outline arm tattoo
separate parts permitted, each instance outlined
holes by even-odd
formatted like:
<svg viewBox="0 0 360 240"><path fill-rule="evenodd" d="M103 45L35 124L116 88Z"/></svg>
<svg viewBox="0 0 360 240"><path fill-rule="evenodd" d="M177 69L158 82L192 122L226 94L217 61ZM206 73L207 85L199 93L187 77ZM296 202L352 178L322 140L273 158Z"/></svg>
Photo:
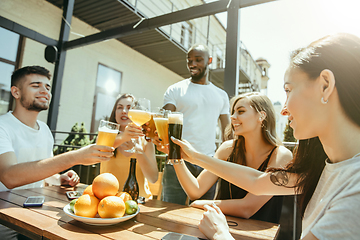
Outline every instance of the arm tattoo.
<svg viewBox="0 0 360 240"><path fill-rule="evenodd" d="M272 172L270 176L270 181L271 179L272 183L278 186L286 186L289 182L289 177L287 172L283 171L275 171L277 172Z"/></svg>

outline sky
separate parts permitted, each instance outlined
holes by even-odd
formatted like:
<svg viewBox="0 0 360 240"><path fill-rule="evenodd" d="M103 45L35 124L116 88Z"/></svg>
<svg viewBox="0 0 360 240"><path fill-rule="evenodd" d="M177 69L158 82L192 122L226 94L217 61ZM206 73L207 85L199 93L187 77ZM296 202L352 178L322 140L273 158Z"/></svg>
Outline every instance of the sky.
<svg viewBox="0 0 360 240"><path fill-rule="evenodd" d="M290 53L294 50L300 47L305 47L313 41L330 34L341 32L345 32L360 36L360 0L280 0L240 9L240 39L246 47L255 60L261 57L266 59L270 64L267 96L274 102L285 103L286 97L283 87L283 80L284 74L288 66ZM226 22L226 12L218 15L221 21Z"/></svg>

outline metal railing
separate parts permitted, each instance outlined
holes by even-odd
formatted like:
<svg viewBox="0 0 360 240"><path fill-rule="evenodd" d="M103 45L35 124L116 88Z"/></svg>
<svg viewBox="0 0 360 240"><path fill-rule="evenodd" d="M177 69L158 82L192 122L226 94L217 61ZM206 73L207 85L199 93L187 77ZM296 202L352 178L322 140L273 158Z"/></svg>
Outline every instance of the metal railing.
<svg viewBox="0 0 360 240"><path fill-rule="evenodd" d="M209 36L210 26L210 22L209 20L211 16L206 16L202 22L199 20L191 20L168 25L158 28L162 32L170 38L170 40L175 42L185 50L186 52L193 43L203 43L207 45L214 61L210 65L210 69L223 69L225 66L226 44L224 39L217 42L212 41ZM186 7L180 7L176 5L170 0L157 0L156 2L153 0L128 0L128 3L132 5L136 12L140 12L146 18L150 18L184 9ZM260 88L261 84L261 70L249 52L244 44L240 40L239 49L239 67L249 80L251 84ZM256 89L254 90L259 91L260 89Z"/></svg>

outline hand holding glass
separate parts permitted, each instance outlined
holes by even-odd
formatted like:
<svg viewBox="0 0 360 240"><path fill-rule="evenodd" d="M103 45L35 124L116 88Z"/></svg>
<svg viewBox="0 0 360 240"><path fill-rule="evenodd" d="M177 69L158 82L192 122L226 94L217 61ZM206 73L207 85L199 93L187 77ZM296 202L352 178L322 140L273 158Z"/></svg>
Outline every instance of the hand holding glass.
<svg viewBox="0 0 360 240"><path fill-rule="evenodd" d="M168 144L169 144L168 129L168 112L167 110L163 110L163 111L156 113L155 113L153 118L155 123L156 129L159 137L162 141L161 140L161 145L164 146Z"/></svg>
<svg viewBox="0 0 360 240"><path fill-rule="evenodd" d="M140 127L151 119L150 107L150 103L149 99L141 98L134 102L134 103L130 110L129 109L128 115L132 122L138 126L140 126ZM127 150L124 151L128 152L135 153L141 153L135 149L136 146L139 146L141 149L139 139L132 139L133 142L135 146L131 149Z"/></svg>
<svg viewBox="0 0 360 240"><path fill-rule="evenodd" d="M101 120L100 123L98 130L97 142L96 143L97 145L101 145L106 146L113 147L117 133L118 135L120 125L118 124L103 120Z"/></svg>
<svg viewBox="0 0 360 240"><path fill-rule="evenodd" d="M176 138L181 140L182 135L183 119L183 114L180 112L173 112L169 114L168 121L169 148L169 152L168 159L169 159L168 163L171 163L172 160L175 164L181 160L181 150L180 146L171 141L171 139L170 139L172 136Z"/></svg>

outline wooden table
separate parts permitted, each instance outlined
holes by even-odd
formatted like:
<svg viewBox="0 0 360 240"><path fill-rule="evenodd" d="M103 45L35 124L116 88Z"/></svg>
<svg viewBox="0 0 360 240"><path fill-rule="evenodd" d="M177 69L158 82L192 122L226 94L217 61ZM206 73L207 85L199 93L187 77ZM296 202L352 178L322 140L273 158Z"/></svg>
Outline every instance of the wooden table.
<svg viewBox="0 0 360 240"><path fill-rule="evenodd" d="M83 239L90 240L95 239L99 240L120 239L129 239L133 240L138 239L160 239L169 232L176 232L194 236L201 238L206 238L199 230L197 226L203 214L203 210L156 200L148 200L144 205L140 205L140 212L136 217L124 222L109 226L93 226L74 220L66 215L63 211L63 207L69 203L69 201L64 193L75 188L68 188L52 186L50 187L0 192L0 223L34 239ZM230 220L235 222L239 225L231 228L232 235L237 239L275 239L280 227L276 224L253 220L248 220L231 217L226 217ZM42 207L24 208L22 206L27 196L45 196L45 202ZM83 191L86 185L83 185L76 188L75 190Z"/></svg>

